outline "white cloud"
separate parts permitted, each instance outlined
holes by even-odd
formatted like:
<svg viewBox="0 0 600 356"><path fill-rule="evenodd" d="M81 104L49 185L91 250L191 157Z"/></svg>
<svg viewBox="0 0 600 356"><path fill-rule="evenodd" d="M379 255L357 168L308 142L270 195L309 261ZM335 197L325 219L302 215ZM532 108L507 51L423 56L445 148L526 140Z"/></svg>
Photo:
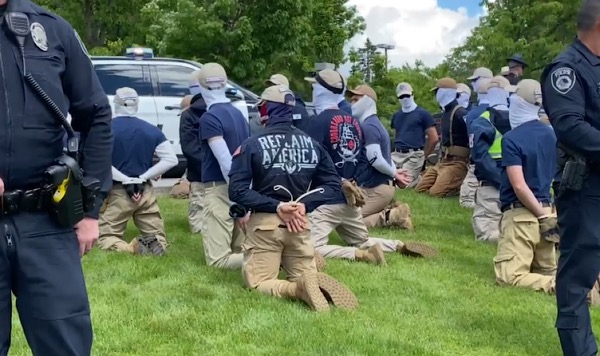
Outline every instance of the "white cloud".
<svg viewBox="0 0 600 356"><path fill-rule="evenodd" d="M416 59L421 59L427 66L434 66L442 62L445 56L449 53L450 49L462 43L478 23L480 14L470 17L465 8L460 8L456 11L442 8L438 6L437 0L350 0L348 5L356 5L359 13L365 18L367 26L365 33L352 39L346 47L362 47L366 38L369 37L374 44L383 43L395 45L395 49L388 52L390 66L400 66L406 63L413 64ZM349 67L348 63L343 67Z"/></svg>

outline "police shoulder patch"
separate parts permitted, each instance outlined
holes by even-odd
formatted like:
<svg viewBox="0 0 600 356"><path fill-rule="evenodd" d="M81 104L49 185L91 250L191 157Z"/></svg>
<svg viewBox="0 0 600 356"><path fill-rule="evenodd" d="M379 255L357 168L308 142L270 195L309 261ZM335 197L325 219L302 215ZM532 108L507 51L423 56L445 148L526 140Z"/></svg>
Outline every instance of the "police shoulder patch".
<svg viewBox="0 0 600 356"><path fill-rule="evenodd" d="M573 88L576 82L576 77L575 73L573 69L568 67L560 67L552 72L550 79L552 84L553 89L560 94L565 95Z"/></svg>
<svg viewBox="0 0 600 356"><path fill-rule="evenodd" d="M73 29L75 36L81 48L81 49L86 56L91 59L91 57L79 35L77 31Z"/></svg>

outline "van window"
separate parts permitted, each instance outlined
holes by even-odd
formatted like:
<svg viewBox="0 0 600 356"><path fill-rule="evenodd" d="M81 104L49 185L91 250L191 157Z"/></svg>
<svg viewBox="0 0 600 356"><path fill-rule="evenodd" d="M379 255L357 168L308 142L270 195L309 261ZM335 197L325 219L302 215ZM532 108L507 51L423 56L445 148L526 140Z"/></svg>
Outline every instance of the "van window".
<svg viewBox="0 0 600 356"><path fill-rule="evenodd" d="M97 64L94 67L101 84L104 90L107 95L115 95L117 89L124 87L129 87L135 90L139 96L153 96L153 91L148 72L144 73L144 66L140 65L122 64Z"/></svg>
<svg viewBox="0 0 600 356"><path fill-rule="evenodd" d="M156 65L155 67L157 72L159 89L159 96L182 97L189 94L189 83L191 75L194 71L194 69L183 66L171 65Z"/></svg>

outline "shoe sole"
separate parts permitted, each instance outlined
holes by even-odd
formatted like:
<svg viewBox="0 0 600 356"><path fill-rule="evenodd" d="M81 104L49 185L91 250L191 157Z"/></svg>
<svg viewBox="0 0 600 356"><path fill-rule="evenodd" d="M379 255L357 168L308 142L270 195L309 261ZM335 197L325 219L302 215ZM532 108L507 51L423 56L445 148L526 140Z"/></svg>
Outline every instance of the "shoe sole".
<svg viewBox="0 0 600 356"><path fill-rule="evenodd" d="M333 305L339 308L347 310L355 310L358 306L358 300L352 291L344 285L328 275L318 272L317 277L318 284L326 299L329 299Z"/></svg>
<svg viewBox="0 0 600 356"><path fill-rule="evenodd" d="M319 272L323 271L326 267L326 262L323 256L318 253L315 253L315 260L317 272Z"/></svg>
<svg viewBox="0 0 600 356"><path fill-rule="evenodd" d="M162 245L155 236L149 236L145 237L138 237L138 242L141 246L140 255L153 255L160 256L164 255L165 251ZM154 248L156 245L156 249Z"/></svg>
<svg viewBox="0 0 600 356"><path fill-rule="evenodd" d="M304 301L314 310L318 312L323 312L329 310L329 304L327 300L321 291L318 280L317 274L307 274L302 277L302 287L305 293Z"/></svg>
<svg viewBox="0 0 600 356"><path fill-rule="evenodd" d="M378 265L386 265L385 254L380 244L375 244L368 249L368 253L369 252L375 257L377 266Z"/></svg>
<svg viewBox="0 0 600 356"><path fill-rule="evenodd" d="M401 252L404 255L411 257L425 258L426 257L434 257L438 255L438 251L434 248L425 244L416 242L406 242Z"/></svg>

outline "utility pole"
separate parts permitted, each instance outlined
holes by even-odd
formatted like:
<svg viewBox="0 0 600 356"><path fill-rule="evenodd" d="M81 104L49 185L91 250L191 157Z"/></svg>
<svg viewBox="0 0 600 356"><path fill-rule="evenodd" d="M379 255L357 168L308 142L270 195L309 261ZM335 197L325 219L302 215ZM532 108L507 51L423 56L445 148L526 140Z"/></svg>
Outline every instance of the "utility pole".
<svg viewBox="0 0 600 356"><path fill-rule="evenodd" d="M380 49L384 49L384 53L386 64L386 71L388 71L388 50L392 50L395 49L395 46L390 44L381 43L381 44L376 45L376 48Z"/></svg>

